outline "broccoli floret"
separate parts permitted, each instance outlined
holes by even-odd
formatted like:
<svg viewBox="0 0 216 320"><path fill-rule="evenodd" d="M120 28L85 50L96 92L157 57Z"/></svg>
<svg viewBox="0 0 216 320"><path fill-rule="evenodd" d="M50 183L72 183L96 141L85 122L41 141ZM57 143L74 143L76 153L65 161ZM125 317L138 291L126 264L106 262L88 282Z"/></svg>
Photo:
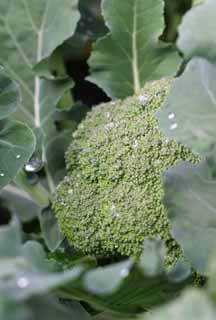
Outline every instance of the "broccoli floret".
<svg viewBox="0 0 216 320"><path fill-rule="evenodd" d="M171 263L180 255L180 249L171 237L169 223L165 209L161 202L163 196L162 175L166 169L182 160L196 161L197 157L184 147L173 141L166 141L159 130L155 114L167 95L170 85L171 79L161 79L163 80L148 83L140 94L122 101L112 102L97 106L90 112L73 135L73 140L66 154L67 176L57 189L56 198L54 202L54 208L62 230L64 234L71 244L85 253L105 255L114 254L129 256L139 255L143 247L143 242L146 238L158 236L165 240L168 250L168 256Z"/></svg>

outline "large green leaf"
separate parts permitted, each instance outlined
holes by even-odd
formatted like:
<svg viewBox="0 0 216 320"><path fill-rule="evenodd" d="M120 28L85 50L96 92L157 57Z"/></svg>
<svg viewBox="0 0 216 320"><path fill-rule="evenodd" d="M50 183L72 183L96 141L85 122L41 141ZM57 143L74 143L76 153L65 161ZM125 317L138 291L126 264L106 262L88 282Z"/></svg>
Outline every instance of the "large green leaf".
<svg viewBox="0 0 216 320"><path fill-rule="evenodd" d="M33 133L31 129L26 125L17 121L3 120L0 123L0 188L4 187L14 179L17 173L29 159L34 151L35 147L35 138Z"/></svg>
<svg viewBox="0 0 216 320"><path fill-rule="evenodd" d="M206 293L200 290L191 289L187 291L180 297L175 301L165 306L163 306L157 310L150 313L139 318L141 320L169 320L173 319L178 320L214 320L216 315L216 311L215 307L208 297Z"/></svg>
<svg viewBox="0 0 216 320"><path fill-rule="evenodd" d="M110 34L96 43L92 56L89 61L91 74L87 79L104 89L109 96L117 98L123 98L138 92L144 85L146 81L161 78L161 77L175 74L180 63L180 59L178 55L169 44L162 43L159 38L163 31L164 27L163 11L164 2L161 0L129 0L125 1L113 0L103 0L102 5L103 14L107 25L110 30Z"/></svg>
<svg viewBox="0 0 216 320"><path fill-rule="evenodd" d="M1 68L0 69L0 120L5 118L16 110L18 105L20 101L20 94L19 89L16 83L9 78Z"/></svg>
<svg viewBox="0 0 216 320"><path fill-rule="evenodd" d="M13 180L17 173L28 160L31 156L35 148L35 139L33 133L30 128L26 125L22 123L16 121L4 120L16 110L18 105L20 102L20 94L18 85L8 77L4 71L0 67L0 189L6 185Z"/></svg>
<svg viewBox="0 0 216 320"><path fill-rule="evenodd" d="M177 44L179 48L184 54L187 59L195 56L207 58L214 61L216 60L216 36L215 38L216 21L215 17L216 11L216 4L215 0L205 0L201 5L196 6L187 13L183 19L183 21L179 29L179 38ZM200 1L196 1L197 3L202 2Z"/></svg>
<svg viewBox="0 0 216 320"><path fill-rule="evenodd" d="M174 139L182 143L190 148L195 152L201 153L205 155L211 152L212 147L216 141L216 133L215 129L216 123L216 66L201 58L194 58L189 63L183 75L176 79L171 87L171 91L164 105L158 113L159 124L162 131L166 137Z"/></svg>
<svg viewBox="0 0 216 320"><path fill-rule="evenodd" d="M54 121L58 114L55 109L56 106L66 91L71 88L72 84L71 80L67 78L63 78L54 80L42 80L37 74L34 68L36 64L49 57L58 46L62 44L65 40L72 36L75 30L79 16L77 5L78 0L64 0L60 2L57 0L34 0L30 1L24 0L0 1L0 40L1 44L0 57L0 62L5 68L9 75L20 84L22 96L22 102L16 114L16 118L27 123L32 127L39 128L44 138L47 139L55 133ZM50 70L55 74L57 70ZM46 151L43 151L44 156Z"/></svg>
<svg viewBox="0 0 216 320"><path fill-rule="evenodd" d="M179 165L168 170L165 177L165 194L164 203L167 209L172 228L172 235L182 247L184 254L191 262L193 266L203 274L206 274L207 270L207 264L212 253L215 248L216 240L216 191L215 168L215 163L210 161L208 163L204 162L199 165L194 165L186 163L179 164Z"/></svg>

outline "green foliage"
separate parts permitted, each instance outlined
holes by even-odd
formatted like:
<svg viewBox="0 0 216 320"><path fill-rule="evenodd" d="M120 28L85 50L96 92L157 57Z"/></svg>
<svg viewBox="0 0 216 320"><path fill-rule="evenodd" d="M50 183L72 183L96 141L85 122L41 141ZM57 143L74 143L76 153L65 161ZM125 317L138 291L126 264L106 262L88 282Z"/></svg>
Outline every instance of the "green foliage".
<svg viewBox="0 0 216 320"><path fill-rule="evenodd" d="M176 167L170 169L165 176L165 195L164 202L167 208L172 227L172 235L182 247L185 254L192 263L195 268L204 274L208 274L207 265L208 261L215 246L215 229L214 225L215 217L215 112L215 84L216 78L215 67L211 50L206 50L206 43L214 43L214 37L211 31L212 26L215 22L212 14L214 11L214 2L210 1L206 2L194 8L185 17L182 25L180 29L180 35L178 44L185 54L185 58L193 57L188 63L184 73L174 82L169 96L158 114L159 121L162 131L167 137L172 138L180 142L203 155L203 160L201 164L197 166L193 166L187 163L181 164ZM209 23L205 26L210 30L199 34L199 37L193 41L189 38L196 26L201 24L207 18ZM211 61L201 58L196 57L200 56L211 59Z"/></svg>
<svg viewBox="0 0 216 320"><path fill-rule="evenodd" d="M106 266L93 269L86 273L83 278L81 285L74 286L66 286L62 289L62 293L68 296L75 297L88 302L96 306L98 310L106 310L114 313L114 319L122 316L124 318L128 315L134 316L153 307L171 299L187 285L192 283L192 279L190 266L181 261L175 266L168 271L164 270L163 265L166 251L163 243L159 240L145 240L143 247L143 253L138 261L129 260Z"/></svg>
<svg viewBox="0 0 216 320"><path fill-rule="evenodd" d="M65 320L74 319L81 320L154 319L214 319L216 314L215 229L215 82L215 2L211 0L100 0L0 0L0 252L0 318L10 320ZM102 104L91 109L93 105L110 100L99 87L111 97L125 99ZM61 231L51 205L56 209L66 240ZM181 289L206 283L204 288ZM163 78L177 74L177 80ZM178 54L174 43L175 39L182 56ZM56 187L68 171L67 175L56 191ZM67 168L63 157L69 144L66 156ZM53 201L55 192L58 197ZM164 106L158 110L164 100Z"/></svg>
<svg viewBox="0 0 216 320"><path fill-rule="evenodd" d="M72 83L65 73L64 79L57 79L53 78L52 80L41 79L34 70L35 66L53 53L53 51L74 33L79 16L77 9L77 0L62 0L62 12L64 19L62 20L61 15L57 15L59 2L55 0L53 1L35 0L30 2L16 0L14 1L1 1L0 6L1 17L0 30L1 49L0 56L0 62L8 73L20 86L22 96L22 100L15 115L18 120L24 121L34 128L41 131L39 136L43 135L43 143L40 148L44 158L46 157L46 143L57 133L53 122L56 115L56 106L64 93L71 88ZM51 74L58 74L59 64L55 63L54 69L50 70ZM53 187L52 178L49 181L51 191Z"/></svg>
<svg viewBox="0 0 216 320"><path fill-rule="evenodd" d="M165 136L176 140L191 148L194 152L206 155L210 153L215 141L215 107L216 103L214 97L216 93L216 89L214 83L216 76L216 66L203 59L195 58L189 62L185 71L173 84L169 95L164 105L159 112L158 115L160 125ZM193 94L190 93L192 89Z"/></svg>
<svg viewBox="0 0 216 320"><path fill-rule="evenodd" d="M185 17L182 24L179 29L180 35L177 44L179 48L184 54L185 58L189 59L193 57L201 57L206 58L210 60L215 61L216 57L216 53L215 46L216 48L215 31L216 25L215 16L216 4L214 0L207 0L205 1L196 1L197 3L201 2L201 5L195 6ZM195 37L193 36L198 32L199 36ZM207 18L208 23L205 22Z"/></svg>
<svg viewBox="0 0 216 320"><path fill-rule="evenodd" d="M80 125L73 135L73 139L66 156L68 174L57 190L57 196L54 203L54 207L62 230L69 241L76 247L87 253L102 254L118 253L129 256L139 254L142 250L143 240L149 237L159 236L166 241L169 249L169 259L173 262L179 254L179 249L171 238L169 232L169 224L163 207L160 201L163 194L161 182L161 174L170 166L177 163L181 160L188 160L195 161L195 157L186 149L172 141L164 142L157 126L157 122L154 115L166 96L170 85L170 80L164 79L157 82L150 83L141 91L139 96L135 96L124 101L97 106Z"/></svg>
<svg viewBox="0 0 216 320"><path fill-rule="evenodd" d="M83 266L78 266L68 272L62 273L55 272L54 265L49 264L42 246L37 242L29 241L23 245L21 242L21 234L17 221L13 220L9 226L0 228L0 302L1 300L0 314L2 318L17 320L29 319L29 317L32 313L31 319L36 319L36 316L42 313L44 319L56 319L69 320L71 316L76 315L81 312L80 319L84 320L85 312L78 304L74 304L74 308L69 311L61 306L57 300L52 295L48 295L47 292L60 286L67 282L73 282L79 277L83 270ZM9 312L12 307L13 313ZM14 307L16 312L14 315Z"/></svg>
<svg viewBox="0 0 216 320"><path fill-rule="evenodd" d="M102 9L105 20L110 32L106 37L99 40L96 44L89 62L91 70L91 75L87 79L98 85L105 90L108 95L115 98L124 98L135 93L138 93L148 80L155 80L165 76L175 75L179 66L181 61L176 51L172 49L170 45L162 42L159 39L163 32L164 27L163 10L163 0L157 0L153 1L131 0L126 2L117 0L102 0ZM143 57L148 57L148 59L143 59Z"/></svg>
<svg viewBox="0 0 216 320"><path fill-rule="evenodd" d="M16 83L10 79L6 73L0 68L0 151L1 155L0 160L0 188L4 187L14 179L17 173L29 159L34 151L35 145L35 139L33 133L28 126L20 122L8 119L7 118L14 112L15 112L20 101L20 94L19 89Z"/></svg>
<svg viewBox="0 0 216 320"><path fill-rule="evenodd" d="M192 289L187 291L177 300L163 307L158 310L153 312L153 314L141 317L140 319L144 320L159 320L157 319L163 320L172 319L174 316L176 320L211 320L215 319L215 313L216 311L214 306L210 300L209 300L207 295L204 292L197 290Z"/></svg>

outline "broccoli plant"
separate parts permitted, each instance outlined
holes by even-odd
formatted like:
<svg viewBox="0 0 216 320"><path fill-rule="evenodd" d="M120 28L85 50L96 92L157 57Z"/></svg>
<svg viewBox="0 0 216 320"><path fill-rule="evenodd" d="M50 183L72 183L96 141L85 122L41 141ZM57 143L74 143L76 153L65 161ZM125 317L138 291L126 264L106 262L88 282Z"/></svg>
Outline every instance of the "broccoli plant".
<svg viewBox="0 0 216 320"><path fill-rule="evenodd" d="M135 256L142 253L143 241L150 237L161 237L167 244L170 263L179 258L180 250L170 235L167 216L161 201L163 194L161 176L166 169L182 160L195 162L198 158L184 147L171 140L164 139L158 128L158 123L154 115L163 102L169 90L171 80L167 79L157 81L148 83L139 94L122 101L118 101L100 105L94 108L81 123L73 135L73 140L66 154L67 176L57 189L57 195L54 203L54 207L63 232L72 245L86 253L107 255L117 253L128 256Z"/></svg>
<svg viewBox="0 0 216 320"><path fill-rule="evenodd" d="M41 320L66 320L169 319L214 319L216 314L215 301L215 207L215 135L216 77L215 56L216 5L214 0L24 0L0 0L0 272L0 318L12 320L34 320L40 316Z"/></svg>

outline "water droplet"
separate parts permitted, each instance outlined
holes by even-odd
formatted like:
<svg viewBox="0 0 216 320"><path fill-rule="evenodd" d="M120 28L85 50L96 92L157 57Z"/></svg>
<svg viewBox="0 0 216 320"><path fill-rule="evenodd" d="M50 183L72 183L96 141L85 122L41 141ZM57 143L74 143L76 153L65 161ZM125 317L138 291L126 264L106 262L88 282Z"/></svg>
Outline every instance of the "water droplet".
<svg viewBox="0 0 216 320"><path fill-rule="evenodd" d="M24 277L22 277L17 280L17 285L18 287L24 289L22 288L27 288L28 287L30 283L28 279Z"/></svg>
<svg viewBox="0 0 216 320"><path fill-rule="evenodd" d="M111 122L107 124L106 128L109 129L113 129L115 126L114 122Z"/></svg>
<svg viewBox="0 0 216 320"><path fill-rule="evenodd" d="M15 158L20 159L21 157L21 155L19 154L15 156L17 157Z"/></svg>
<svg viewBox="0 0 216 320"><path fill-rule="evenodd" d="M112 216L115 218L119 217L120 216L118 212L117 214L116 207L113 203L110 208Z"/></svg>
<svg viewBox="0 0 216 320"><path fill-rule="evenodd" d="M147 103L148 99L149 98L145 95L140 95L138 98L140 103L145 104Z"/></svg>
<svg viewBox="0 0 216 320"><path fill-rule="evenodd" d="M120 276L124 278L128 276L129 274L129 269L125 268L120 271Z"/></svg>
<svg viewBox="0 0 216 320"><path fill-rule="evenodd" d="M68 194L73 194L73 189L69 189L68 192Z"/></svg>
<svg viewBox="0 0 216 320"><path fill-rule="evenodd" d="M138 142L135 138L133 145L131 146L136 149L138 146Z"/></svg>
<svg viewBox="0 0 216 320"><path fill-rule="evenodd" d="M165 145L166 144L169 142L169 138L165 138L164 141Z"/></svg>
<svg viewBox="0 0 216 320"><path fill-rule="evenodd" d="M107 111L106 116L109 120L110 116L110 113L108 112Z"/></svg>
<svg viewBox="0 0 216 320"><path fill-rule="evenodd" d="M170 113L168 116L169 121L170 120L173 120L175 118L175 114L174 113Z"/></svg>
<svg viewBox="0 0 216 320"><path fill-rule="evenodd" d="M174 130L178 128L178 124L176 123L174 123L170 126L170 130Z"/></svg>
<svg viewBox="0 0 216 320"><path fill-rule="evenodd" d="M28 172L33 172L37 173L38 172L42 169L44 165L43 161L42 161L38 159L31 159L25 166L25 171Z"/></svg>
<svg viewBox="0 0 216 320"><path fill-rule="evenodd" d="M3 177L6 175L4 173L0 173L0 176Z"/></svg>

